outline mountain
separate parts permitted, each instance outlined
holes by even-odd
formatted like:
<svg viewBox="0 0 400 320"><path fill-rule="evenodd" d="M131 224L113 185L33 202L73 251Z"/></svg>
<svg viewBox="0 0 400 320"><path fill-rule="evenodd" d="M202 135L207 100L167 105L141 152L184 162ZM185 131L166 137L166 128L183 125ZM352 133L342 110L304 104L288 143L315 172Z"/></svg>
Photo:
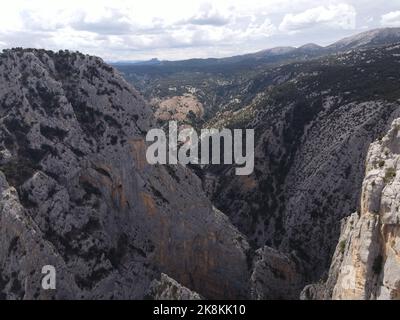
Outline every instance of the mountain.
<svg viewBox="0 0 400 320"><path fill-rule="evenodd" d="M247 298L250 280L251 256L246 238L231 224L226 216L214 207L203 192L200 179L189 170L182 167L152 166L146 163L144 135L153 123L151 111L139 94L111 67L98 58L65 51L55 53L43 50L15 49L4 51L0 57L0 297L10 299L140 299L145 297L152 283L164 273L207 298ZM53 265L57 271L57 290L41 290L42 267L46 265Z"/></svg>
<svg viewBox="0 0 400 320"><path fill-rule="evenodd" d="M193 59L177 61L161 61L157 59L153 59L146 61L132 63L124 62L114 63L119 68L128 76L132 74L142 75L145 74L169 75L184 72L205 72L214 74L223 73L233 74L248 69L260 69L260 67L268 67L272 65L283 64L295 61L305 60L331 54L340 53L351 50L388 45L395 43L400 42L400 28L385 28L367 31L353 36L345 38L325 47L320 46L313 43L306 44L297 48L293 47L280 47L272 48L253 53L224 58Z"/></svg>
<svg viewBox="0 0 400 320"><path fill-rule="evenodd" d="M316 53L320 52L324 50L324 47L318 45L313 43L308 43L298 48L297 51L302 52Z"/></svg>
<svg viewBox="0 0 400 320"><path fill-rule="evenodd" d="M133 65L131 64L138 65L157 65L161 63L161 61L156 58L153 58L153 59L142 61L144 60L123 60L119 61L111 62L111 64L120 66L129 65Z"/></svg>
<svg viewBox="0 0 400 320"><path fill-rule="evenodd" d="M326 47L322 47L315 44L307 44L298 48L290 47L281 47L269 49L254 53L219 59L192 59L180 61L163 61L157 64L149 65L115 65L129 82L133 83L156 110L164 100L189 94L194 96L195 100L202 105L203 110L196 119L185 119L192 125L203 123L214 117L217 112L227 109L236 110L244 106L250 100L247 94L237 93L253 81L262 77L269 78L271 73L283 66L293 63L311 60L343 53L347 51L364 49L388 45L400 42L400 28L387 28L369 31L344 39Z"/></svg>
<svg viewBox="0 0 400 320"><path fill-rule="evenodd" d="M201 177L205 189L213 204L230 218L233 224L248 238L251 248L257 251L265 245L283 255L291 255L290 261L295 261L305 282L325 281L340 234L341 220L359 209L359 202L365 170L365 161L370 144L381 136L390 128L392 121L400 116L400 92L398 88L399 76L400 39L397 29L380 29L341 41L333 46L322 49L312 44L290 51L289 55L300 50L319 52L314 55L286 58L276 63L265 63L253 57L245 66L241 57L229 66L211 68L198 66L189 69L190 61L186 61L184 66L175 65L173 69L165 66L149 69L120 69L129 81L134 81L156 111L168 101L189 95L201 105L203 112L182 121L198 128L252 128L256 131L255 170L252 175L244 177L235 176L231 166L210 166L196 172ZM292 288L297 286L293 279ZM159 119L160 123L169 119Z"/></svg>
<svg viewBox="0 0 400 320"><path fill-rule="evenodd" d="M400 280L399 248L400 242L399 189L400 170L398 165L400 156L400 139L399 135L400 119L396 119L385 136L372 144L369 149L366 162L366 172L362 187L359 210L343 220L341 230L341 235L333 257L327 281L323 284L316 284L308 286L302 292L303 299L361 299L398 300L400 296Z"/></svg>
<svg viewBox="0 0 400 320"><path fill-rule="evenodd" d="M340 231L340 220L357 210L367 151L370 144L387 130L393 119L400 116L398 81L400 49L396 44L382 49L371 49L346 53L301 63L289 64L269 71L268 75L260 75L239 90L241 96L249 97L242 108L219 113L205 124L209 127L253 128L256 134L255 155L255 169L253 174L245 177L235 176L230 167L213 166L207 167L207 179L213 178L213 184L209 191L214 204L229 216L238 229L248 236L252 247L258 247L265 244L286 253L295 251L302 260L309 276L318 278L323 276L329 265Z"/></svg>
<svg viewBox="0 0 400 320"><path fill-rule="evenodd" d="M326 48L330 51L341 51L380 46L394 44L392 43L400 42L400 28L385 28L383 29L377 29L368 31L352 36L348 37L337 42L331 45Z"/></svg>
<svg viewBox="0 0 400 320"><path fill-rule="evenodd" d="M55 52L32 49L5 50L0 57L0 297L8 299L290 299L341 298L399 298L397 160L399 152L398 129L400 114L400 48L396 29L383 29L343 40L330 49L309 44L299 48L284 48L224 59L196 59L174 62L163 61L148 65L109 66L99 58L68 51ZM147 164L145 135L151 128L159 127L178 116L181 124L191 124L198 128L255 129L255 170L250 176L235 176L235 165L205 166L155 166ZM45 264L55 266L57 273L57 290L41 290L42 268ZM346 287L349 265L354 269L356 287Z"/></svg>

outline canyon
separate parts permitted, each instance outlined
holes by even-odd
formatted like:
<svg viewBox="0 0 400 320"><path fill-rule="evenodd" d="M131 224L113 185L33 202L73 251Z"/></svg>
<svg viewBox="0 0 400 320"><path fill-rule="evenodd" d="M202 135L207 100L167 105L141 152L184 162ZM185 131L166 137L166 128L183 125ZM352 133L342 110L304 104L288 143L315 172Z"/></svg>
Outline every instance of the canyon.
<svg viewBox="0 0 400 320"><path fill-rule="evenodd" d="M288 50L266 51L234 58L110 66L99 58L75 52L17 48L3 51L0 57L0 299L387 299L399 299L398 180L400 97L400 30L393 28L376 30L345 39L325 48L312 46ZM146 159L146 135L152 128L163 128L171 118L199 130L208 128L251 129L255 132L254 172L244 176L235 175L235 164L213 165L151 165ZM41 290L42 265L53 265L57 271L57 290ZM164 116L171 111L170 101L179 101L176 119Z"/></svg>

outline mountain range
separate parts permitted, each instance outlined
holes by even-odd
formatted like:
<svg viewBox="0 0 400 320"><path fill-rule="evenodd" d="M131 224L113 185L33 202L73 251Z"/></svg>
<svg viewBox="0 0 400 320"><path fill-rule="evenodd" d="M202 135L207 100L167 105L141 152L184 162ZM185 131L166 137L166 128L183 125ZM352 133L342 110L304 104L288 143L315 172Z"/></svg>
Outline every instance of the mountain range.
<svg viewBox="0 0 400 320"><path fill-rule="evenodd" d="M179 67L210 67L215 65L219 66L227 64L238 63L247 63L252 64L250 60L256 60L258 64L263 63L284 61L290 59L304 59L321 55L343 52L349 50L380 46L391 44L397 42L400 34L400 28L387 28L381 29L370 30L359 34L342 39L330 45L324 47L313 43L308 43L297 48L289 46L283 47L278 47L262 50L258 52L236 56L224 58L193 59L177 61L160 60L156 58L146 61L119 61L111 64L126 65L134 64L138 67L144 65Z"/></svg>

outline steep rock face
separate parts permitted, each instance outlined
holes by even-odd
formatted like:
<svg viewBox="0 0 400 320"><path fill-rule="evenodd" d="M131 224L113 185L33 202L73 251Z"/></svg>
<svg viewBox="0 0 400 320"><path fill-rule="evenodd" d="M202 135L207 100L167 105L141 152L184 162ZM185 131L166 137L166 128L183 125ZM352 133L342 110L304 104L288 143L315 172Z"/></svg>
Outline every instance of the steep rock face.
<svg viewBox="0 0 400 320"><path fill-rule="evenodd" d="M251 176L235 176L232 167L209 167L206 184L211 186L209 191L216 206L229 216L238 229L248 236L250 242L254 249L267 245L285 253L295 251L304 262L307 276L316 282L329 268L331 258L340 233L340 220L358 210L361 186L365 172L365 159L370 143L389 129L392 121L400 115L398 101L400 94L395 83L399 69L398 57L400 46L393 45L380 49L354 51L305 63L297 63L280 67L264 76L260 75L257 79L262 90L248 106L232 114L230 118L222 116L214 122L236 128L254 128L256 136L255 157L255 170ZM279 77L273 82L263 82L270 74L279 71Z"/></svg>
<svg viewBox="0 0 400 320"><path fill-rule="evenodd" d="M366 165L366 175L362 186L361 203L361 211L352 215L343 222L342 233L334 255L327 282L314 297L308 293L310 298L337 299L400 299L400 218L399 213L400 197L400 119L396 119L393 123L391 128L387 135L380 140L372 144L368 153ZM305 291L310 291L310 286Z"/></svg>
<svg viewBox="0 0 400 320"><path fill-rule="evenodd" d="M268 300L291 299L298 300L298 293L304 285L303 276L305 270L301 270L301 265L298 260L294 255L286 255L268 247L264 247L256 251L251 279L251 298L257 300Z"/></svg>
<svg viewBox="0 0 400 320"><path fill-rule="evenodd" d="M151 299L158 300L201 300L201 297L198 293L194 292L187 288L181 285L173 279L169 277L165 274L161 274L160 280L154 280L152 283L148 294Z"/></svg>
<svg viewBox="0 0 400 320"><path fill-rule="evenodd" d="M250 239L253 246L258 247L264 244L278 249L283 252L297 251L308 267L310 276L319 277L329 266L331 256L340 231L340 220L357 209L364 168L364 158L370 143L387 125L398 112L397 104L382 102L353 103L341 105L340 99L327 98L322 104L320 114L309 120L302 118L302 113L296 105L278 106L269 106L268 115L254 128L260 135L256 144L255 155L255 171L251 176L238 177L228 170L214 173L214 178L211 192L216 206L230 216L233 223ZM294 118L287 120L288 114L292 114Z"/></svg>
<svg viewBox="0 0 400 320"><path fill-rule="evenodd" d="M79 297L81 290L77 286L72 276L66 270L66 264L52 245L43 239L43 234L33 220L26 213L19 201L17 192L14 188L9 186L3 174L0 172L0 235L1 269L0 281L1 287L0 299L18 299L22 297L29 299L50 299L54 294L50 291L39 290L42 278L41 267L48 264L57 266L58 279L60 279L57 298L71 298L74 296Z"/></svg>
<svg viewBox="0 0 400 320"><path fill-rule="evenodd" d="M235 176L232 166L209 166L203 173L203 183L216 207L228 215L235 226L248 237L253 250L267 245L287 254L293 251L302 259L308 281L316 281L324 277L328 271L340 232L340 220L359 209L361 187L365 172L365 160L369 145L389 129L392 120L400 116L399 100L400 48L398 27L370 31L344 40L326 48L317 48L313 45L297 49L310 52L315 51L316 55L307 53L306 63L298 55L275 60L272 64L257 58L258 54L245 56L249 60L243 69L240 57L229 58L233 64L217 67L214 61L187 61L167 63L156 68L148 68L144 66L129 66L121 67L128 79L141 80L143 92L150 98L189 93L193 93L204 105L206 122L199 124L207 127L251 128L256 130L255 171L251 176ZM318 293L320 284L309 292ZM321 58L311 60L312 56ZM254 62L257 70L252 69Z"/></svg>
<svg viewBox="0 0 400 320"><path fill-rule="evenodd" d="M165 272L184 285L208 298L234 298L247 297L249 276L246 239L232 226L227 217L213 207L202 191L201 182L191 171L182 167L149 166L146 161L144 135L153 122L150 112L140 96L122 77L98 58L67 52L54 53L42 50L15 50L5 51L0 58L0 163L1 181L0 291L5 298L142 298L151 282L161 272ZM44 264L55 265L57 272L57 291L43 291L40 286L41 269Z"/></svg>

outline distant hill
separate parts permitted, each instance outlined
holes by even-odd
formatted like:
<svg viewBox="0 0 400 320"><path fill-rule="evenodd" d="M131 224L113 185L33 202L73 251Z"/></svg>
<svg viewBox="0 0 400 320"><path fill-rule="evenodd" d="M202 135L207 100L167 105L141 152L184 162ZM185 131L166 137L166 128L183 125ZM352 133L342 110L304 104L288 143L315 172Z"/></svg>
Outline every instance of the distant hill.
<svg viewBox="0 0 400 320"><path fill-rule="evenodd" d="M262 63L282 63L293 60L302 60L316 57L328 54L337 53L345 51L389 44L400 42L400 28L383 28L368 31L352 36L345 38L325 47L312 43L306 44L300 47L277 47L263 50L258 52L235 56L224 58L213 58L199 59L201 58L173 61L161 61L155 58L147 61L122 61L111 64L118 66L127 66L134 65L137 69L140 73L143 67L152 66L168 69L182 68L186 70L190 69L193 71L202 71L198 68L214 69L217 73L229 66L235 63L235 67L253 67Z"/></svg>
<svg viewBox="0 0 400 320"><path fill-rule="evenodd" d="M351 50L370 47L380 46L385 45L389 45L400 41L400 28L386 28L382 29L377 29L368 31L352 36L343 39L325 48L331 51L336 51Z"/></svg>

